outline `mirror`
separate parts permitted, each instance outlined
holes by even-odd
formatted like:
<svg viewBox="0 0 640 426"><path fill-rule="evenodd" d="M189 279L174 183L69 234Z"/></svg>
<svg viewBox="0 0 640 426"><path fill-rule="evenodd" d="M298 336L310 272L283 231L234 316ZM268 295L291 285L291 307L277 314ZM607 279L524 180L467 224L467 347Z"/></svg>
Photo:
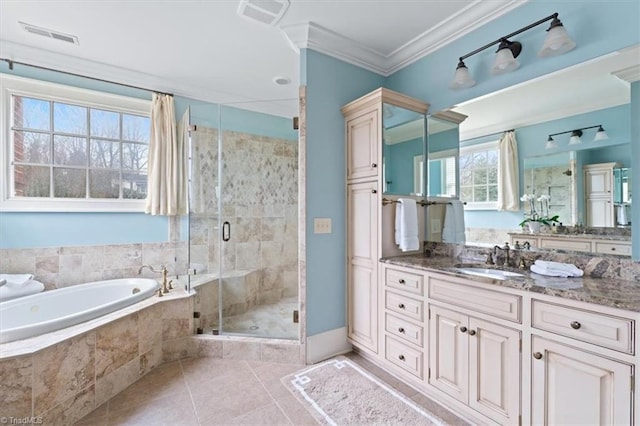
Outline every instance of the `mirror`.
<svg viewBox="0 0 640 426"><path fill-rule="evenodd" d="M425 116L417 112L386 103L383 104L383 193L393 195L406 195L423 196L425 192L424 185L424 171L423 160L425 152Z"/></svg>
<svg viewBox="0 0 640 426"><path fill-rule="evenodd" d="M586 224L583 166L610 162L618 163L614 170L615 216L620 209L630 212L629 205L631 201L630 162L631 115L630 110L630 84L616 76L616 72L640 64L640 46L634 46L484 96L454 106L449 110L469 116L459 127L460 146L464 148L497 141L505 130L514 128L518 145L518 157L520 173L520 196L531 190L552 196L550 209L555 209L564 225ZM520 212L502 212L484 206L476 207L468 205L465 209L465 223L468 244L501 244L509 239L509 232L522 232L518 225L524 218L523 205ZM593 141L595 129L584 130L581 145L568 145L571 130L601 124L609 136L607 140ZM566 131L570 133L553 137L559 146L554 149L546 149L545 143L549 135ZM429 150L428 164L437 164L439 153ZM615 226L628 226L632 218L622 215L622 221L615 220ZM441 186L435 184L434 191L443 192ZM449 152L449 156L459 156L458 152Z"/></svg>
<svg viewBox="0 0 640 426"><path fill-rule="evenodd" d="M457 197L459 188L458 180L459 142L459 124L467 117L460 114L450 113L446 115L441 113L427 116L427 126L428 140L427 147L428 159L427 170L428 182L427 197Z"/></svg>

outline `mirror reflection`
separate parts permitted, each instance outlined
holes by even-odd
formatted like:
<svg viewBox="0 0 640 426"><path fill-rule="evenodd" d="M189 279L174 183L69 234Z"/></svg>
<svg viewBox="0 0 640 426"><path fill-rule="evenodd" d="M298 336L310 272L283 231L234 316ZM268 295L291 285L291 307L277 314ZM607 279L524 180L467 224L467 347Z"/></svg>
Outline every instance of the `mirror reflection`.
<svg viewBox="0 0 640 426"><path fill-rule="evenodd" d="M425 148L425 115L387 103L383 103L383 193L394 195L409 195L424 196L424 167L423 163Z"/></svg>
<svg viewBox="0 0 640 426"><path fill-rule="evenodd" d="M518 227L525 216L525 206L521 201L519 211L498 211L494 202L497 194L488 190L499 176L494 172L497 162L486 161L489 168L483 181L487 195L482 203L474 203L473 198L478 190L476 181L482 180L479 172L469 177L461 158L472 159L474 165L481 163L478 156L484 155L493 158L491 150L507 129L514 129L518 150L519 188L518 199L526 194L546 195L550 217L556 215L565 227L589 228L588 232L609 233L626 227L626 239L630 237L630 207L631 199L630 162L631 116L629 83L615 75L620 71L640 63L640 47L634 46L500 91L453 107L451 111L469 116L459 127L460 150L448 151L447 157L456 157L456 195L466 202L465 211L466 237L469 244L503 244L516 234L529 233L528 229ZM431 145L436 137L429 129L428 167L433 164L434 183L428 183L428 194L449 194L438 178L443 174L435 171L442 163L437 150L431 151ZM606 137L596 134L600 125L606 130ZM573 138L575 129L583 129L581 138ZM548 137L553 134L554 144L547 144ZM598 188L604 186L601 192L589 190ZM543 232L557 231L543 228ZM427 178L432 179L431 169Z"/></svg>

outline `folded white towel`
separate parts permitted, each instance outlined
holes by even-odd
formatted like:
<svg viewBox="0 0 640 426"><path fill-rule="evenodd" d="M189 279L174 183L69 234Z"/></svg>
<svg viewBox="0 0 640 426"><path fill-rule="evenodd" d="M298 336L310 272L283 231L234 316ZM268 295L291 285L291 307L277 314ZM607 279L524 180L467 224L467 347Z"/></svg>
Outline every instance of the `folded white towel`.
<svg viewBox="0 0 640 426"><path fill-rule="evenodd" d="M442 241L452 243L464 243L465 239L464 204L459 200L452 200L448 202L445 211L445 215L442 234Z"/></svg>
<svg viewBox="0 0 640 426"><path fill-rule="evenodd" d="M550 261L536 260L534 264L535 264L538 269L541 269L551 273L562 274L566 274L567 276L580 277L585 273L574 265L569 263L563 263Z"/></svg>
<svg viewBox="0 0 640 426"><path fill-rule="evenodd" d="M539 274L533 273L531 276L537 286L556 289L566 289L564 290L579 288L583 287L583 280L578 278L551 277L547 276L543 276Z"/></svg>
<svg viewBox="0 0 640 426"><path fill-rule="evenodd" d="M396 226L395 235L395 241L396 243L402 251L412 251L419 250L420 246L418 235L417 205L415 200L410 198L399 198L396 207L396 215L395 222Z"/></svg>
<svg viewBox="0 0 640 426"><path fill-rule="evenodd" d="M0 279L0 286L2 286L6 284L6 280L4 279Z"/></svg>
<svg viewBox="0 0 640 426"><path fill-rule="evenodd" d="M0 280L5 280L7 285L22 285L33 279L35 277L31 274L0 274Z"/></svg>
<svg viewBox="0 0 640 426"><path fill-rule="evenodd" d="M530 266L530 270L535 273L542 275L556 277L562 277L566 278L569 277L580 277L584 274L580 269L578 273L565 270L555 269L551 269L545 268L539 265L533 264Z"/></svg>
<svg viewBox="0 0 640 426"><path fill-rule="evenodd" d="M0 301L5 301L13 299L20 297L38 293L44 291L44 285L40 282L33 280L29 280L19 285L8 285L0 286Z"/></svg>

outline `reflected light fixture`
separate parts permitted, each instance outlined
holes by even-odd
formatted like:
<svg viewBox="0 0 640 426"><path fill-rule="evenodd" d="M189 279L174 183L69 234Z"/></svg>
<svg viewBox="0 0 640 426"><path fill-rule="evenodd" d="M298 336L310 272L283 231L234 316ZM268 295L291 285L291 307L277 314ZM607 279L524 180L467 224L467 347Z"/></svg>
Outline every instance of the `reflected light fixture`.
<svg viewBox="0 0 640 426"><path fill-rule="evenodd" d="M583 136L583 130L593 129L596 128L598 129L594 137L593 141L595 142L605 140L609 138L605 131L602 125L594 125L596 126L591 126L560 132L549 135L544 149L553 149L558 148L558 145L552 136L562 135L561 134L571 133L569 140L569 145L576 145L582 143L581 137Z"/></svg>
<svg viewBox="0 0 640 426"><path fill-rule="evenodd" d="M520 65L516 59L522 50L522 44L516 41L511 41L508 39L548 21L552 21L547 31L547 35L541 49L537 55L541 57L547 57L565 53L575 48L576 44L569 36L561 21L558 18L558 12L513 32L460 57L455 73L454 78L450 84L450 89L460 89L472 87L476 83L465 63L464 60L494 45L499 44L494 63L491 69L491 75L498 75L516 70Z"/></svg>

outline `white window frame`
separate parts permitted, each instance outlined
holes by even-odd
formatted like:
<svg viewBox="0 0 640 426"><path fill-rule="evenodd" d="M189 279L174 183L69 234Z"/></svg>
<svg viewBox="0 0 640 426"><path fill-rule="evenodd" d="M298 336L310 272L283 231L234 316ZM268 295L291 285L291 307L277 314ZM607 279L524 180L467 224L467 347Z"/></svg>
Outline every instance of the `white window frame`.
<svg viewBox="0 0 640 426"><path fill-rule="evenodd" d="M454 176L453 189L454 195L427 195L432 196L452 198L460 199L459 188L459 162L460 148L455 149L450 149L432 152L428 152L428 157L429 161L453 159L454 163L454 171L453 169ZM448 187L446 174L443 170L441 177L445 182L445 186Z"/></svg>
<svg viewBox="0 0 640 426"><path fill-rule="evenodd" d="M471 154L475 152L482 152L492 150L498 151L498 145L498 140L464 147L460 147L460 156ZM467 201L464 207L466 211L467 210L497 210L497 201L493 202L471 202ZM499 151L498 153L498 162L500 162ZM458 163L458 169L460 166Z"/></svg>
<svg viewBox="0 0 640 426"><path fill-rule="evenodd" d="M18 197L12 196L14 181L10 162L13 157L13 133L11 129L11 119L13 114L12 95L21 96L59 102L64 102L86 107L104 109L123 113L150 116L151 101L112 94L10 75L0 73L0 103L3 112L0 117L0 131L2 139L0 143L0 174L3 183L0 187L0 211L81 212L144 212L145 199L80 199L37 197Z"/></svg>

